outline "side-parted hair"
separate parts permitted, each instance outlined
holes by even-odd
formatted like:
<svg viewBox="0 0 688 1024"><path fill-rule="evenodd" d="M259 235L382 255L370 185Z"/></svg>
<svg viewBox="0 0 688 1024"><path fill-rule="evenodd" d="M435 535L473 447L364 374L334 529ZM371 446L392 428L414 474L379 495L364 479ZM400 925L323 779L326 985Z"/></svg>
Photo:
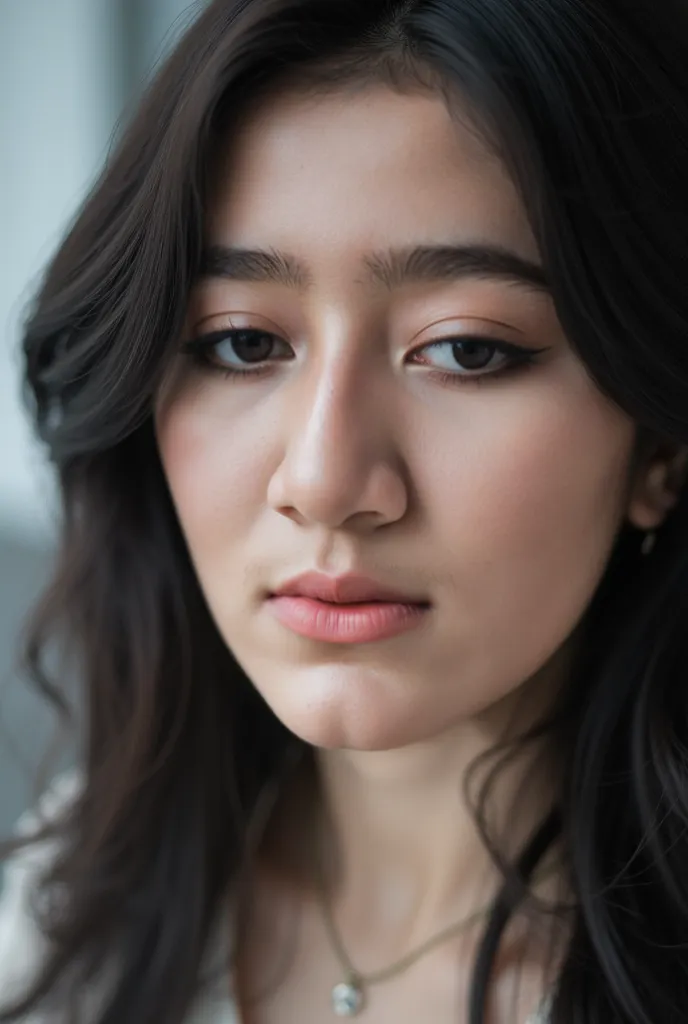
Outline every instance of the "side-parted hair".
<svg viewBox="0 0 688 1024"><path fill-rule="evenodd" d="M61 537L55 574L28 625L24 659L28 674L58 709L70 706L66 685L49 670L47 652L59 640L78 666L84 786L67 815L51 827L63 845L46 884L44 926L53 950L31 993L0 1016L7 1023L82 988L116 959L117 981L96 1024L181 1024L196 994L202 958L226 893L236 884L247 856L247 832L259 796L295 741L258 696L220 637L200 591L162 472L152 422L153 401L182 329L189 292L198 276L213 159L254 105L290 88L317 96L383 84L399 90L436 90L470 116L503 161L520 192L565 333L596 385L637 423L639 443L688 444L688 12L674 0L214 0L199 15L159 72L47 271L26 323L23 345L26 391L36 429L57 472L62 496ZM505 866L505 888L486 927L474 974L468 1020L481 1024L498 942L536 864L555 840L564 839L577 904L552 1013L553 1024L684 1024L688 1017L688 506L682 493L649 557L640 557L641 533L625 525L581 626L582 647L555 712L540 728L567 767L560 800L517 863ZM485 790L475 814L485 828Z"/></svg>

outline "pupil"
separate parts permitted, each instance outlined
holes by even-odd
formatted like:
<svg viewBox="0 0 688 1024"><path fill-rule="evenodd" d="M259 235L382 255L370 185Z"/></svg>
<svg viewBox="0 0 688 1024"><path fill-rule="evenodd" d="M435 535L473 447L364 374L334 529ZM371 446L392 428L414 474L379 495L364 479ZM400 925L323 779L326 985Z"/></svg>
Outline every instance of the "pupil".
<svg viewBox="0 0 688 1024"><path fill-rule="evenodd" d="M481 369L490 362L493 353L489 345L483 342L467 340L453 343L453 356L465 369Z"/></svg>
<svg viewBox="0 0 688 1024"><path fill-rule="evenodd" d="M272 352L273 342L271 336L263 332L252 330L244 330L235 334L232 340L232 345L236 353L243 362L260 362L268 358Z"/></svg>

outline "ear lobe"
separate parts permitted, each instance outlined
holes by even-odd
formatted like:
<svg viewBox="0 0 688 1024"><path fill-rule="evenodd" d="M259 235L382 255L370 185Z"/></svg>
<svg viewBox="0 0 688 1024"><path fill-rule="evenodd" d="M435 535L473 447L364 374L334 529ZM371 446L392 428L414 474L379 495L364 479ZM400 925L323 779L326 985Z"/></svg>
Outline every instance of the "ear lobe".
<svg viewBox="0 0 688 1024"><path fill-rule="evenodd" d="M685 482L688 465L688 448L682 448L677 452L675 447L672 452L655 453L636 470L636 477L632 487L628 510L628 519L633 526L643 530L656 529L662 525L667 515L676 504Z"/></svg>

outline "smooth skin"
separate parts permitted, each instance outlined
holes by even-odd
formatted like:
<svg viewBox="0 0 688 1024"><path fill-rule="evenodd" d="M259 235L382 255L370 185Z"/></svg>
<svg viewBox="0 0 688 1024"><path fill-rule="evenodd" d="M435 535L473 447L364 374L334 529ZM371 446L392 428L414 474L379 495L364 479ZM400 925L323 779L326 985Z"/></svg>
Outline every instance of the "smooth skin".
<svg viewBox="0 0 688 1024"><path fill-rule="evenodd" d="M491 898L497 880L460 793L468 762L507 733L536 719L556 692L575 642L575 633L625 519L646 530L659 525L674 501L666 452L635 461L636 430L631 420L599 393L567 341L545 285L494 274L395 275L380 254L422 245L496 247L537 265L539 254L514 185L474 128L431 92L396 92L381 86L315 100L284 94L251 112L218 166L208 220L208 246L284 253L280 280L266 279L255 259L242 275L217 258L192 293L183 344L232 328L264 332L218 339L203 363L181 350L159 395L155 421L163 466L203 592L223 638L268 704L288 728L318 749L324 803L339 864L333 910L351 957L364 972L384 966ZM254 993L274 980L272 990L245 1011L258 1024L330 1021L329 990L341 977L310 886L296 883L276 862L262 867L240 984ZM265 597L286 580L310 569L333 575L354 571L422 597L431 604L416 630L367 644L328 644L297 636L276 620ZM372 991L363 1020L375 1024L461 1021L477 928ZM543 987L547 938L528 943L515 923L498 966L491 1020L525 1022ZM511 804L533 751L512 766L495 794L495 818L515 850L547 808L559 767L543 761L531 775L515 812ZM511 360L490 341L538 351L529 364L495 376Z"/></svg>

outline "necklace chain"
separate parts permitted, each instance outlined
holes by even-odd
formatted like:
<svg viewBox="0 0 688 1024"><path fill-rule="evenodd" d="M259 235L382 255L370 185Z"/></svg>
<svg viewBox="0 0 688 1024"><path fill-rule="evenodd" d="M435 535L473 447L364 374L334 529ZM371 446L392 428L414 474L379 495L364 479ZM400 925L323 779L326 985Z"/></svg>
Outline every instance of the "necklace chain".
<svg viewBox="0 0 688 1024"><path fill-rule="evenodd" d="M363 1007L368 987L398 975L407 969L433 949L469 928L487 915L494 905L494 899L462 919L443 929L393 963L382 969L364 974L355 967L345 947L335 921L325 881L322 860L319 864L320 904L329 940L346 977L345 981L335 985L332 991L333 1008L338 1016L356 1016ZM548 869L540 873L540 882L554 873L559 865L553 862Z"/></svg>
<svg viewBox="0 0 688 1024"><path fill-rule="evenodd" d="M390 965L377 971L364 974L354 966L345 948L335 922L329 900L323 890L321 901L324 920L332 946L341 965L349 978L367 986L384 981L402 972L411 966L425 954L462 931L468 929L487 914L492 906L492 902L478 909L465 918L448 926Z"/></svg>

